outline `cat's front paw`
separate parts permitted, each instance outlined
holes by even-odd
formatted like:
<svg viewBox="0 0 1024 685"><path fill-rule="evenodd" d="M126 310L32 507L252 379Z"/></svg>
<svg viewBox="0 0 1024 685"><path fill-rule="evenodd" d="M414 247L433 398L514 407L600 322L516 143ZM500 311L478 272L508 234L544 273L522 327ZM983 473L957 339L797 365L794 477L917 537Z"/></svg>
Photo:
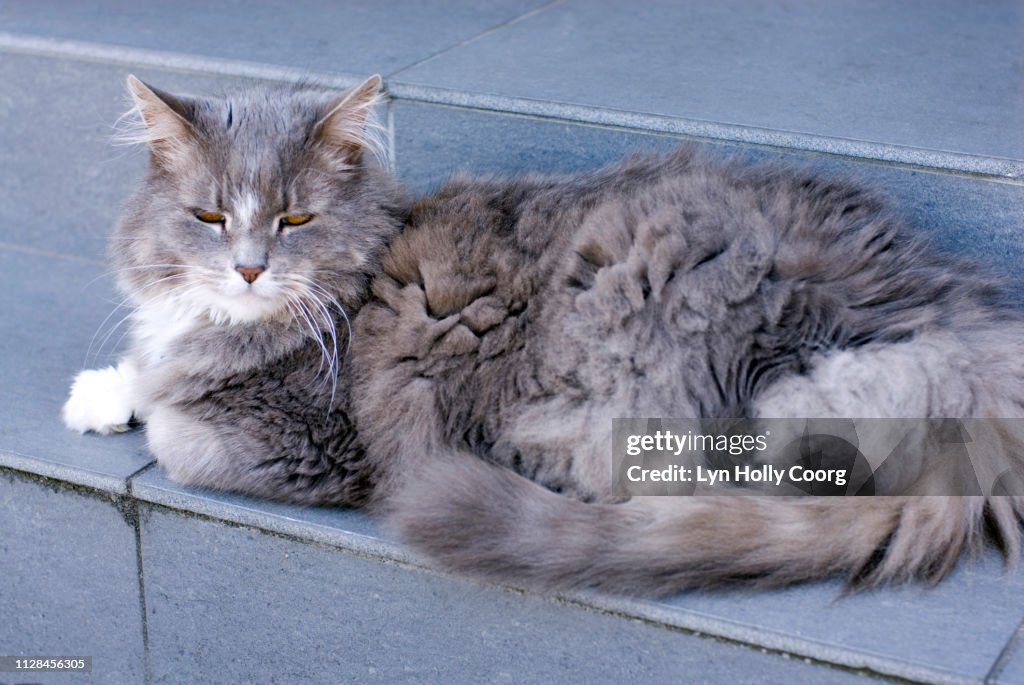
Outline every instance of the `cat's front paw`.
<svg viewBox="0 0 1024 685"><path fill-rule="evenodd" d="M134 408L133 387L135 374L134 367L125 362L116 367L82 371L75 379L71 387L69 398L63 407L62 416L67 428L84 433L90 431L105 434L129 430Z"/></svg>

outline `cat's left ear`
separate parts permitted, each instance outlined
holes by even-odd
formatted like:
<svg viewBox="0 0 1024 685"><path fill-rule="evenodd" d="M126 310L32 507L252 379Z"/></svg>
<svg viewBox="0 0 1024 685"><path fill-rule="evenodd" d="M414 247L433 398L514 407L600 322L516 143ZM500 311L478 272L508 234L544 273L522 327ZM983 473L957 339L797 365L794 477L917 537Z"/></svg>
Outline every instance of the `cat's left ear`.
<svg viewBox="0 0 1024 685"><path fill-rule="evenodd" d="M340 155L343 162L352 163L358 160L364 149L370 148L372 152L377 153L374 139L368 133L372 111L381 99L380 91L382 80L380 76L375 74L358 86L328 102L324 109L325 113L314 126L314 132L318 139Z"/></svg>

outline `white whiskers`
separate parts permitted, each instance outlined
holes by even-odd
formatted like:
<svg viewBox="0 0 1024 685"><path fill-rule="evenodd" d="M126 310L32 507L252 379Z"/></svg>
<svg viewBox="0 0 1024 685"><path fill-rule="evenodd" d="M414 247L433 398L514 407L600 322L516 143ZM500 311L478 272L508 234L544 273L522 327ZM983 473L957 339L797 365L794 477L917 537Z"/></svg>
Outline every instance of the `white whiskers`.
<svg viewBox="0 0 1024 685"><path fill-rule="evenodd" d="M290 315L296 322L308 328L321 349L321 363L317 373L317 377L326 372L318 387L323 387L329 379L331 385L331 404L336 394L341 355L347 354L351 340L351 324L347 313L337 299L322 286L311 278L294 273L280 279L285 290ZM334 314L336 310L346 325L346 345L343 353L339 353L339 340Z"/></svg>
<svg viewBox="0 0 1024 685"><path fill-rule="evenodd" d="M135 294L127 296L117 303L99 325L90 340L82 367L88 369L90 358L94 361L102 354L105 347L115 332L129 320L136 311L136 307L129 305ZM144 284L138 289L137 293L143 293L163 283L169 283L188 278L195 270L194 266L183 264L160 263L121 268L107 271L88 282L87 286L105 277L128 272L166 269L176 271ZM129 313L108 329L97 347L96 340L106 325L116 313L125 308L130 309ZM125 332L118 338L117 345L124 338ZM177 288L173 287L169 292L173 292Z"/></svg>

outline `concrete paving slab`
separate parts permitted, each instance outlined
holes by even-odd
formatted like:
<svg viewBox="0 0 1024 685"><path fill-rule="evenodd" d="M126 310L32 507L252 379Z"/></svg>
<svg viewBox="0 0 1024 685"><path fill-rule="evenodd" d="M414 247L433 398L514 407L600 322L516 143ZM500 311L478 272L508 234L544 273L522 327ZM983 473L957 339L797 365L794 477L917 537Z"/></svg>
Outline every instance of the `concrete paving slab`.
<svg viewBox="0 0 1024 685"><path fill-rule="evenodd" d="M815 583L779 591L686 593L661 601L623 599L589 592L566 595L564 599L579 606L725 638L820 661L834 663L916 681L934 683L981 683L1024 617L1024 572L1007 573L993 554L976 561L966 560L950 578L936 588L900 587L841 597L842 587L838 582ZM183 486L170 482L158 467L132 479L132 494L144 501L229 522L341 548L394 563L429 566L427 562L397 543L370 518L359 512L342 509L297 507ZM972 621L968 632L963 621L966 616L985 616L985 621Z"/></svg>
<svg viewBox="0 0 1024 685"><path fill-rule="evenodd" d="M105 270L101 265L78 259L14 249L0 249L0 368L0 465L116 493L126 491L126 478L152 461L138 433L110 436L80 435L65 428L59 415L73 378L86 365L110 365L120 332L115 331L105 345L101 345L105 332L126 312L103 321L118 301L109 278L101 277ZM94 354L88 354L91 340Z"/></svg>
<svg viewBox="0 0 1024 685"><path fill-rule="evenodd" d="M675 625L855 667L863 667L913 681L930 682L982 682L1024 619L1024 571L1007 572L993 551L977 560L964 559L947 580L934 587L897 587L841 597L842 586L837 580L765 592L686 593L644 606L628 604L635 614ZM621 601L587 596L588 600L613 611Z"/></svg>
<svg viewBox="0 0 1024 685"><path fill-rule="evenodd" d="M114 144L115 124L130 106L124 83L129 72L171 91L216 93L236 81L153 70L7 53L0 53L0 122L0 160L0 242L16 243L51 252L105 261L106 242L122 206L145 169L145 152L142 148L121 146Z"/></svg>
<svg viewBox="0 0 1024 685"><path fill-rule="evenodd" d="M883 1L819 4L733 0L722 2L659 0L641 3L571 0L394 75L394 85L450 91L453 102L463 93L479 106L487 106L486 96L517 99L532 113L559 112L559 105L594 107L626 113L660 115L751 129L727 134L773 145L779 131L836 138L830 151L860 155L854 142L873 142L905 148L889 155L890 161L971 167L971 160L943 159L939 152L1017 161L1009 165L981 165L991 171L1021 176L1024 169L1024 60L1018 47L1024 26L1024 6L1014 0L998 0L982 5L946 0ZM806 141L819 149L825 142Z"/></svg>
<svg viewBox="0 0 1024 685"><path fill-rule="evenodd" d="M140 519L153 682L246 682L519 683L594 682L867 683L875 679L617 617L366 559L335 550L165 510L144 508Z"/></svg>
<svg viewBox="0 0 1024 685"><path fill-rule="evenodd" d="M120 68L0 53L0 81L6 85L0 93L0 144L5 162L0 173L0 234L4 242L17 242L49 251L102 260L105 253L106 239L135 177L142 173L144 157L112 146L113 124L127 108Z"/></svg>
<svg viewBox="0 0 1024 685"><path fill-rule="evenodd" d="M0 26L7 32L86 41L280 65L359 76L396 71L509 22L546 4L550 0L496 0L484 3L466 1L448 2L442 6L409 0L378 3L357 1L294 0L286 6L265 0L257 2L123 2L116 0L72 4L61 0L44 0L30 3L0 2Z"/></svg>
<svg viewBox="0 0 1024 685"><path fill-rule="evenodd" d="M0 682L27 683L143 683L145 674L141 600L134 526L109 497L27 478L0 468L0 607L0 654L11 656L92 656L92 673L0 673Z"/></svg>

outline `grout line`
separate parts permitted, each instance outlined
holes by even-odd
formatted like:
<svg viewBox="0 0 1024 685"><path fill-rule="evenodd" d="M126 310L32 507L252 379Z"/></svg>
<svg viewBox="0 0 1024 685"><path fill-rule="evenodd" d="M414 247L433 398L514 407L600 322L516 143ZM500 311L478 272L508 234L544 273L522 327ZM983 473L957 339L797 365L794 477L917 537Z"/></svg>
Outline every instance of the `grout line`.
<svg viewBox="0 0 1024 685"><path fill-rule="evenodd" d="M36 256L58 259L93 266L105 266L105 262L101 260L66 254L38 248L28 245L23 245L4 241L0 241L0 249L24 253Z"/></svg>
<svg viewBox="0 0 1024 685"><path fill-rule="evenodd" d="M1018 184L1024 182L1024 160L970 154L725 123L659 114L632 112L618 109L481 93L473 93L411 83L392 83L389 78L386 89L390 97L413 102L476 109L495 113L529 115L563 122L610 126L638 132L680 135L724 142L759 145L789 151L819 152L867 161L897 164L943 173L970 175L992 181ZM205 75L225 76L288 83L310 81L327 87L348 88L362 81L361 76L345 72L320 72L255 62L196 56L141 48L120 47L82 41L62 40L0 32L0 51L100 62L128 66L140 66ZM530 13L511 21L524 20Z"/></svg>
<svg viewBox="0 0 1024 685"><path fill-rule="evenodd" d="M141 520L143 511L139 500L134 491L134 479L139 476L157 467L157 462L155 459L126 477L126 496L130 499L134 516L134 520L137 566L139 585L140 608L142 615L142 628L144 663L145 685L152 685L153 679L152 657L151 653L145 578L142 544Z"/></svg>
<svg viewBox="0 0 1024 685"><path fill-rule="evenodd" d="M126 492L134 498L138 499L133 488L133 480L147 472L157 467L158 462L154 459L126 477Z"/></svg>
<svg viewBox="0 0 1024 685"><path fill-rule="evenodd" d="M131 504L134 515L134 533L136 548L137 574L139 586L139 592L144 662L145 685L150 685L153 681L152 659L150 648L150 639L148 623L148 614L146 598L146 589L142 545L141 521L142 511L138 504L138 500L131 495Z"/></svg>
<svg viewBox="0 0 1024 685"><path fill-rule="evenodd" d="M987 685L996 685L999 678L1014 655L1022 650L1017 649L1018 645L1024 644L1024 620L1021 623L1010 637L999 654L983 681Z"/></svg>
<svg viewBox="0 0 1024 685"><path fill-rule="evenodd" d="M395 127L395 122L394 103L392 99L388 98L386 106L386 122L388 141L388 159L389 171L394 177L398 178L398 169Z"/></svg>
<svg viewBox="0 0 1024 685"><path fill-rule="evenodd" d="M551 1L504 22L448 47L444 48L402 67L387 76L392 79L402 73L433 60L438 57L451 51L468 45L505 28L515 25L566 1L564 0L551 0Z"/></svg>

